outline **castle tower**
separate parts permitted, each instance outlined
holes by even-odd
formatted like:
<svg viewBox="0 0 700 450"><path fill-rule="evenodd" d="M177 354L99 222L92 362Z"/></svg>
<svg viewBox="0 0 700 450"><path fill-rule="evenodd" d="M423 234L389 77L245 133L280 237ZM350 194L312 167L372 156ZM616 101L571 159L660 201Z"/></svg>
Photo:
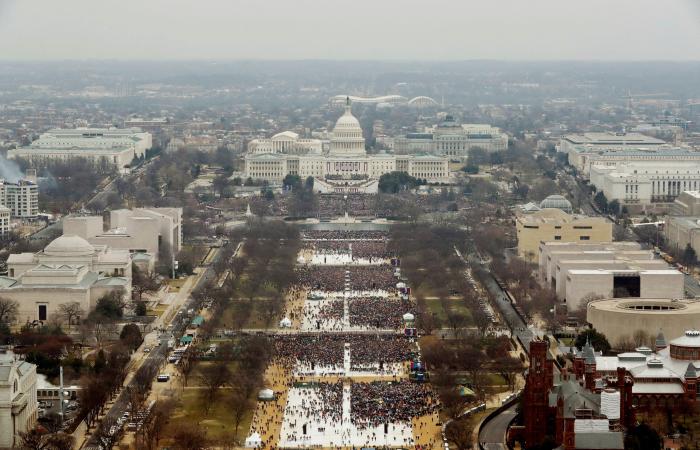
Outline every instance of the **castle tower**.
<svg viewBox="0 0 700 450"><path fill-rule="evenodd" d="M547 359L548 343L542 340L533 340L530 344L530 366L528 370L524 395L525 440L527 447L540 443L545 438L547 430L547 419L549 411L548 395L553 385L553 369L552 360Z"/></svg>

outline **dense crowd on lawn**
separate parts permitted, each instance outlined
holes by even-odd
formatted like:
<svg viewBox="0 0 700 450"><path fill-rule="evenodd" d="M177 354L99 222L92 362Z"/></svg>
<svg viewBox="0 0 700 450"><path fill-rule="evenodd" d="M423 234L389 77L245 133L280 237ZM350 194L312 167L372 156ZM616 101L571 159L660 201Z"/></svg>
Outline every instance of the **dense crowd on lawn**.
<svg viewBox="0 0 700 450"><path fill-rule="evenodd" d="M352 366L365 367L373 363L395 363L409 360L416 350L414 342L402 336L377 336L354 334L345 335L331 334L321 334L317 335L299 335L277 336L274 342L275 355L284 361L286 365L291 367L297 363L315 366L343 366L345 343L349 344Z"/></svg>
<svg viewBox="0 0 700 450"><path fill-rule="evenodd" d="M352 241L342 240L317 240L315 241L305 241L305 247L311 249L318 254L352 254L353 258L360 258L364 259L377 258L381 258L386 259L392 257L388 249L388 242L385 240L374 240L364 241L356 240Z"/></svg>
<svg viewBox="0 0 700 450"><path fill-rule="evenodd" d="M303 230L301 234L302 239L317 240L361 240L374 239L376 240L388 238L388 232L379 230Z"/></svg>
<svg viewBox="0 0 700 450"><path fill-rule="evenodd" d="M352 335L345 338L350 344L351 369L363 369L378 362L381 368L381 363L396 363L410 360L416 349L415 344L404 336L382 336Z"/></svg>
<svg viewBox="0 0 700 450"><path fill-rule="evenodd" d="M407 313L411 313L415 315L415 308L411 301L397 298L365 297L349 299L349 322L351 326L361 326L378 328L383 329L397 329L403 327L403 315Z"/></svg>
<svg viewBox="0 0 700 450"><path fill-rule="evenodd" d="M317 366L338 366L343 364L344 353L345 337L341 336L328 334L328 335L321 334L312 336L302 335L276 336L274 343L275 355L283 360L286 366L291 367L295 366L297 362L314 367Z"/></svg>
<svg viewBox="0 0 700 450"><path fill-rule="evenodd" d="M390 383L386 382L354 383L351 387L351 419L358 428L374 426L395 422L407 422L414 418L429 414L436 410L438 406L437 401L428 385L404 380Z"/></svg>
<svg viewBox="0 0 700 450"><path fill-rule="evenodd" d="M326 291L343 291L345 287L345 282L346 270L344 267L330 266L301 266L297 268L297 279L299 284L307 289Z"/></svg>
<svg viewBox="0 0 700 450"><path fill-rule="evenodd" d="M350 276L350 286L352 291L377 291L375 290L392 291L395 287L397 281L394 276L392 266L385 264L386 265L366 266L354 266L349 268Z"/></svg>
<svg viewBox="0 0 700 450"><path fill-rule="evenodd" d="M345 290L346 270L349 270L349 286L352 291L375 291L380 290L387 291L391 291L395 288L396 282L393 272L393 268L389 265L366 266L352 266L347 269L337 266L302 266L297 269L297 277L299 284L306 288L314 290L329 291L334 291L339 292Z"/></svg>

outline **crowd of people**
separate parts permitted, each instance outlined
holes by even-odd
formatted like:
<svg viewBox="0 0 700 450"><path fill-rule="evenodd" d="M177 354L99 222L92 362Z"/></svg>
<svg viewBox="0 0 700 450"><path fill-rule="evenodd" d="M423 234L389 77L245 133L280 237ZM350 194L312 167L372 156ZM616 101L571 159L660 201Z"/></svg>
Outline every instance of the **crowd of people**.
<svg viewBox="0 0 700 450"><path fill-rule="evenodd" d="M388 236L388 232L380 230L303 230L301 234L302 239L311 240L377 240L386 239Z"/></svg>
<svg viewBox="0 0 700 450"><path fill-rule="evenodd" d="M408 339L402 336L382 336L352 335L345 338L350 344L351 370L365 370L370 367L384 370L384 364L398 363L408 361L415 355L416 349L415 344Z"/></svg>
<svg viewBox="0 0 700 450"><path fill-rule="evenodd" d="M403 327L403 315L407 313L415 314L415 307L411 301L398 298L363 297L359 298L351 298L349 301L349 322L351 326L361 326L378 328L383 329L398 329Z"/></svg>
<svg viewBox="0 0 700 450"><path fill-rule="evenodd" d="M425 384L414 383L406 380L395 382L354 383L351 388L351 419L358 428L379 426L383 424L389 424L397 422L407 422L414 418L431 414L438 406L437 400L429 386Z"/></svg>
<svg viewBox="0 0 700 450"><path fill-rule="evenodd" d="M346 269L344 267L332 266L307 265L297 267L297 279L299 284L307 289L331 292L332 291L340 292L345 290Z"/></svg>
<svg viewBox="0 0 700 450"><path fill-rule="evenodd" d="M353 266L349 268L350 289L354 291L375 291L379 290L386 291L392 291L395 287L397 280L394 276L393 267L387 264L382 265L368 266Z"/></svg>
<svg viewBox="0 0 700 450"><path fill-rule="evenodd" d="M312 370L317 366L342 366L344 358L345 337L332 334L321 334L319 335L299 335L277 336L274 342L275 355L280 358L283 364L288 367L293 367L298 364L309 366Z"/></svg>

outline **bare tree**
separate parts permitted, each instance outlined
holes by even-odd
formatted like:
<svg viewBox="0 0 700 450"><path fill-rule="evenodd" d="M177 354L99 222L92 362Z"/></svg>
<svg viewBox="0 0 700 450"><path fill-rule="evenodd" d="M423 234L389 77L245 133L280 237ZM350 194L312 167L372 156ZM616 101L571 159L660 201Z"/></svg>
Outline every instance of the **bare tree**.
<svg viewBox="0 0 700 450"><path fill-rule="evenodd" d="M135 264L132 268L132 291L136 293L138 297L138 301L142 301L143 294L158 291L160 288L160 283L158 278L155 273L147 273L140 270Z"/></svg>
<svg viewBox="0 0 700 450"><path fill-rule="evenodd" d="M187 425L179 428L179 430L175 433L174 438L176 448L184 450L204 450L207 446L207 440L205 431L201 427L194 425Z"/></svg>
<svg viewBox="0 0 700 450"><path fill-rule="evenodd" d="M166 399L164 400L158 400L151 411L141 430L142 440L148 450L157 447L163 431L165 427L169 422L175 407L175 401L172 399Z"/></svg>
<svg viewBox="0 0 700 450"><path fill-rule="evenodd" d="M468 418L461 418L463 419L454 420L448 423L445 428L445 438L450 443L458 450L471 450L473 442L473 425Z"/></svg>
<svg viewBox="0 0 700 450"><path fill-rule="evenodd" d="M197 353L194 346L190 346L185 352L176 367L182 381L181 385L183 389L187 386L188 380L197 361Z"/></svg>
<svg viewBox="0 0 700 450"><path fill-rule="evenodd" d="M204 400L203 407L207 415L212 406L218 391L230 378L231 373L225 362L219 362L211 366L207 366L202 369L202 374L200 377L201 382L205 387L203 399Z"/></svg>
<svg viewBox="0 0 700 450"><path fill-rule="evenodd" d="M14 323L17 318L18 312L18 308L19 304L16 300L0 297L0 324L10 325L10 324Z"/></svg>
<svg viewBox="0 0 700 450"><path fill-rule="evenodd" d="M122 432L122 428L114 418L104 417L102 420L95 433L96 440L100 443L100 448L107 449L112 449L120 440Z"/></svg>
<svg viewBox="0 0 700 450"><path fill-rule="evenodd" d="M519 359L511 356L507 356L497 359L494 364L498 372L504 379L508 384L509 387L512 391L514 388L515 382L517 375L522 369L522 365Z"/></svg>
<svg viewBox="0 0 700 450"><path fill-rule="evenodd" d="M246 396L244 392L239 391L235 391L229 407L231 411L231 416L233 420L234 428L234 435L237 441L238 432L240 425L247 412L252 408L252 401Z"/></svg>
<svg viewBox="0 0 700 450"><path fill-rule="evenodd" d="M75 320L84 315L84 311L83 311L79 302L69 302L58 305L58 312L65 317L68 322L69 327L74 324Z"/></svg>

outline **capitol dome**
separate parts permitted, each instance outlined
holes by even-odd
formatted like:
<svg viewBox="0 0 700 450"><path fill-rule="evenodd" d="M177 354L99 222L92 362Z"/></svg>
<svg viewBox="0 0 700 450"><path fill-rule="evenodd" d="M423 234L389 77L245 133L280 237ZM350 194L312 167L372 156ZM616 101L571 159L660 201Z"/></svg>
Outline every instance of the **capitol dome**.
<svg viewBox="0 0 700 450"><path fill-rule="evenodd" d="M362 129L358 120L352 113L351 103L349 97L346 97L345 113L338 119L333 130L333 136L331 140L331 146L330 153L336 155L365 155L365 141L363 135Z"/></svg>
<svg viewBox="0 0 700 450"><path fill-rule="evenodd" d="M566 198L561 195L550 195L540 202L540 208L550 208L559 209L564 211L571 214L573 210L572 205Z"/></svg>
<svg viewBox="0 0 700 450"><path fill-rule="evenodd" d="M54 240L44 248L44 254L50 256L88 256L94 254L94 248L87 240L75 235L63 235Z"/></svg>

